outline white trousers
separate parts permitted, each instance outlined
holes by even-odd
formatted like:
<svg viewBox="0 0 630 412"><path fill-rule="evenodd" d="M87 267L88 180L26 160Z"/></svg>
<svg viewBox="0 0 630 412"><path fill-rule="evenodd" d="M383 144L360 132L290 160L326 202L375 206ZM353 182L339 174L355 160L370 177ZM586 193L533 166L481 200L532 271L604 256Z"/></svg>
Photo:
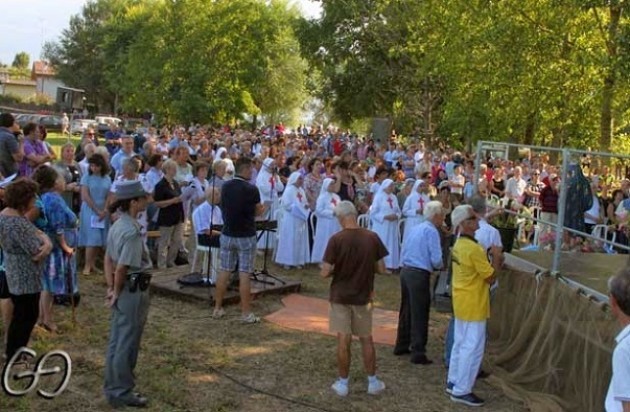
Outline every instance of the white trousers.
<svg viewBox="0 0 630 412"><path fill-rule="evenodd" d="M482 362L485 347L486 335L486 321L473 322L465 321L455 318L454 337L454 343L451 355L448 374L448 382L454 383L453 395L460 396L471 393Z"/></svg>

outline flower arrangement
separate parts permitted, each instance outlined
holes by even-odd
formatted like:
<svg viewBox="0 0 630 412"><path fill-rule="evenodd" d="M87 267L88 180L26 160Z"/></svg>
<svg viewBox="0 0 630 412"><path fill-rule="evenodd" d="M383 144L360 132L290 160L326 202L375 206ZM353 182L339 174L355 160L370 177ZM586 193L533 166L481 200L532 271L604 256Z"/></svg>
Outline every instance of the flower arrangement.
<svg viewBox="0 0 630 412"><path fill-rule="evenodd" d="M524 223L525 225L524 230L528 232L533 229L533 223L531 211L526 207L520 203L514 200L506 198L497 200L495 199L488 200L489 207L494 210L488 215L488 223L497 228L513 229L517 229L519 224ZM510 213L505 210L508 210L516 213Z"/></svg>

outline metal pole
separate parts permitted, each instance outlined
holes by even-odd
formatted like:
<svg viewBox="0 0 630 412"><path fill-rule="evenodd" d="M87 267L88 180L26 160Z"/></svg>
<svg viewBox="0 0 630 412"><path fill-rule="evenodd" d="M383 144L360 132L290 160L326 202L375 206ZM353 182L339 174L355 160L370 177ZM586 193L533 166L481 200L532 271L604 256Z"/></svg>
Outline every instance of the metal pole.
<svg viewBox="0 0 630 412"><path fill-rule="evenodd" d="M474 193L477 194L478 192L478 185L480 178L481 152L482 154L483 140L482 142L481 140L477 142L477 146L475 162L474 183L473 181Z"/></svg>
<svg viewBox="0 0 630 412"><path fill-rule="evenodd" d="M559 270L560 258L564 228L565 214L567 197L568 181L568 171L570 156L569 150L565 148L562 151L562 161L561 182L560 197L558 203L558 226L556 229L556 235L554 252L552 269L552 273L557 273Z"/></svg>

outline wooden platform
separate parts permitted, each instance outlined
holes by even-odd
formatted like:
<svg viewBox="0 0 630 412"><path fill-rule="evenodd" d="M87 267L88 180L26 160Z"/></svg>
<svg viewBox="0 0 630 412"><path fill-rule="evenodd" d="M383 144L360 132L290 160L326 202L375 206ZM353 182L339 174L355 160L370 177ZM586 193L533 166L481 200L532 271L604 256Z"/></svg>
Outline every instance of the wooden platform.
<svg viewBox="0 0 630 412"><path fill-rule="evenodd" d="M188 265L183 266L161 270L153 270L152 273L151 289L153 292L182 299L208 302L209 304L214 302L215 287L189 286L183 286L176 281L183 275L189 274L190 270ZM288 280L280 278L276 279L270 276L258 275L257 280L252 277L251 286L252 299L271 294L277 294L296 293L300 291L301 286L301 282L293 280ZM224 305L234 304L238 304L240 300L239 294L237 289L229 287L224 299Z"/></svg>

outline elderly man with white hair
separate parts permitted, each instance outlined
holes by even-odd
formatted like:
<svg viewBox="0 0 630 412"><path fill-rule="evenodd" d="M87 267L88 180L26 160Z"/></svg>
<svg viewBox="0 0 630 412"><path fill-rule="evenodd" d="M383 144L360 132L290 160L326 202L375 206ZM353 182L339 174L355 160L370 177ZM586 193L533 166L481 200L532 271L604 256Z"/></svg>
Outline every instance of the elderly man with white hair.
<svg viewBox="0 0 630 412"><path fill-rule="evenodd" d="M442 267L443 262L440 235L440 229L444 223L445 214L441 202L437 201L432 201L427 203L423 210L425 221L416 226L410 228L409 234L403 242L401 262L403 267L400 274L401 290L401 302L399 314L398 331L394 354L398 356L411 353L411 363L427 365L433 362L426 357L426 345L428 337L428 327L431 298L430 286L432 272Z"/></svg>
<svg viewBox="0 0 630 412"><path fill-rule="evenodd" d="M527 183L522 177L522 167L518 166L514 168L512 177L508 179L506 183L505 196L523 203L524 200L525 189L527 188Z"/></svg>
<svg viewBox="0 0 630 412"><path fill-rule="evenodd" d="M500 250L494 246L491 250L492 264L488 260L486 251L475 239L475 233L479 227L478 216L470 205L459 205L451 213L452 226L460 235L452 250L453 275L452 280L452 297L455 322L454 333L454 344L451 355L446 390L451 396L452 401L470 406L482 406L485 402L472 392L473 387L482 362L486 337L486 326L490 313L490 287L503 263L503 257Z"/></svg>
<svg viewBox="0 0 630 412"><path fill-rule="evenodd" d="M388 253L384 245L376 234L357 225L357 210L350 201L342 201L333 211L342 229L330 238L324 254L321 276L325 278L332 277L330 292L329 331L337 334L337 362L339 377L331 387L337 395L344 397L349 393L349 375L351 359L351 348L352 336L358 336L361 343L364 367L368 377L367 393L374 396L385 389L385 384L376 377L376 357L372 334L372 303L375 273L383 273L385 269L383 259Z"/></svg>

